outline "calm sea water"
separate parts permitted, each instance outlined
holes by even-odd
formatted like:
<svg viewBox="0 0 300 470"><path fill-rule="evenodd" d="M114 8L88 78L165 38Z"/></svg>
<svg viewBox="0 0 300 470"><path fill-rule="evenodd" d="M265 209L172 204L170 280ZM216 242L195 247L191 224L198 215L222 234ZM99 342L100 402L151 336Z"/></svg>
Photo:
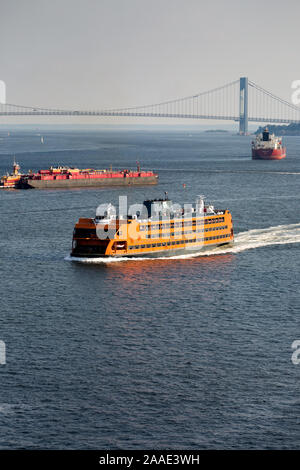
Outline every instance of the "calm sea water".
<svg viewBox="0 0 300 470"><path fill-rule="evenodd" d="M136 160L140 160L143 167L158 170L160 178L158 187L29 191L1 191L0 260L1 292L0 337L6 344L6 365L0 365L0 448L51 449L115 449L300 448L300 367L291 362L291 343L300 337L299 295L300 243L300 137L286 138L288 157L283 161L264 162L250 160L250 137L201 133L194 131L107 130L97 131L43 131L44 145L40 141L39 131L11 131L10 136L0 129L0 174L10 169L14 154L24 170L44 168L57 163L86 167L135 167ZM97 205L103 202L117 203L118 195L127 195L130 202L141 202L148 197L162 196L165 190L175 202L193 202L197 194L203 194L218 207L231 209L233 215L236 237L235 247L197 257L160 260L135 260L106 263L80 263L68 261L74 224L79 216L93 216Z"/></svg>

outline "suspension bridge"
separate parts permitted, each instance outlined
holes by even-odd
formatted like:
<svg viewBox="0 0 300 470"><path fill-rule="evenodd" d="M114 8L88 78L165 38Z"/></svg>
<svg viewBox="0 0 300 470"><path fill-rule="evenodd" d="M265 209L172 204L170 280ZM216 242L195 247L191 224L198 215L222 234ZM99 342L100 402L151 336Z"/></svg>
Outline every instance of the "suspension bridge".
<svg viewBox="0 0 300 470"><path fill-rule="evenodd" d="M109 116L113 117L122 116L128 117L175 118L225 120L239 122L239 134L248 134L248 122L288 124L293 123L300 123L300 108L275 95L251 81L245 76L237 80L216 88L189 96L154 104L116 109L96 110L74 110L56 109L0 103L0 116Z"/></svg>

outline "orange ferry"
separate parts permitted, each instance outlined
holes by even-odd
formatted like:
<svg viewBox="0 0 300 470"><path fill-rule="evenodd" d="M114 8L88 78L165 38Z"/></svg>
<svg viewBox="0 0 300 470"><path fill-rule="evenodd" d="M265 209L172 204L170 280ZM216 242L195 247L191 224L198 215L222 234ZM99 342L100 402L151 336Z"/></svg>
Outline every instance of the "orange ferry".
<svg viewBox="0 0 300 470"><path fill-rule="evenodd" d="M234 240L232 217L228 209L222 210L217 210L211 205L206 205L202 197L199 197L195 205L189 204L180 209L168 199L146 200L143 205L146 211L143 217L135 215L117 216L114 206L108 204L102 214L92 218L80 218L74 229L71 256L80 258L131 257L161 257L192 253L223 245L232 245Z"/></svg>

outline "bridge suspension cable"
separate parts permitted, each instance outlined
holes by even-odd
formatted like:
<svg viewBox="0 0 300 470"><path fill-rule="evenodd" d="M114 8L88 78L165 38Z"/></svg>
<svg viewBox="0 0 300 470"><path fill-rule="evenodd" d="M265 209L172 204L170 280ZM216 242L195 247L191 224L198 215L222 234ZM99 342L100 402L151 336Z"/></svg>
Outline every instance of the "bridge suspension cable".
<svg viewBox="0 0 300 470"><path fill-rule="evenodd" d="M275 123L283 123L300 122L300 108L278 97L245 77L207 91L172 100L164 101L152 104L129 107L97 110L74 110L58 109L10 104L0 104L0 116L27 116L31 115L46 116L127 116L162 118L172 118L207 119L239 121L241 133L248 133L248 121Z"/></svg>
<svg viewBox="0 0 300 470"><path fill-rule="evenodd" d="M149 117L191 118L194 119L221 119L238 120L238 95L237 90L239 79L222 86L203 92L177 99L165 101L153 104L141 105L132 107L108 109L91 111L79 110L67 110L17 105L13 104L0 105L0 115L44 115L71 116L78 115L82 116L86 115L93 116L126 116Z"/></svg>
<svg viewBox="0 0 300 470"><path fill-rule="evenodd" d="M300 108L297 106L277 96L260 86L249 80L249 115L248 120L253 121L287 123L300 121Z"/></svg>

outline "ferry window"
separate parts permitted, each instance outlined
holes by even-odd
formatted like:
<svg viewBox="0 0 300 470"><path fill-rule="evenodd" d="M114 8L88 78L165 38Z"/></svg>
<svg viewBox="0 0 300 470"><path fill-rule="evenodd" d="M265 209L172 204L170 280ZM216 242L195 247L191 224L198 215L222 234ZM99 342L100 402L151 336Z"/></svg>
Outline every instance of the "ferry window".
<svg viewBox="0 0 300 470"><path fill-rule="evenodd" d="M144 231L145 230L145 226L144 225L140 225L140 231Z"/></svg>
<svg viewBox="0 0 300 470"><path fill-rule="evenodd" d="M75 229L74 236L80 238L90 238L95 237L96 233L95 234L95 230L85 229Z"/></svg>

